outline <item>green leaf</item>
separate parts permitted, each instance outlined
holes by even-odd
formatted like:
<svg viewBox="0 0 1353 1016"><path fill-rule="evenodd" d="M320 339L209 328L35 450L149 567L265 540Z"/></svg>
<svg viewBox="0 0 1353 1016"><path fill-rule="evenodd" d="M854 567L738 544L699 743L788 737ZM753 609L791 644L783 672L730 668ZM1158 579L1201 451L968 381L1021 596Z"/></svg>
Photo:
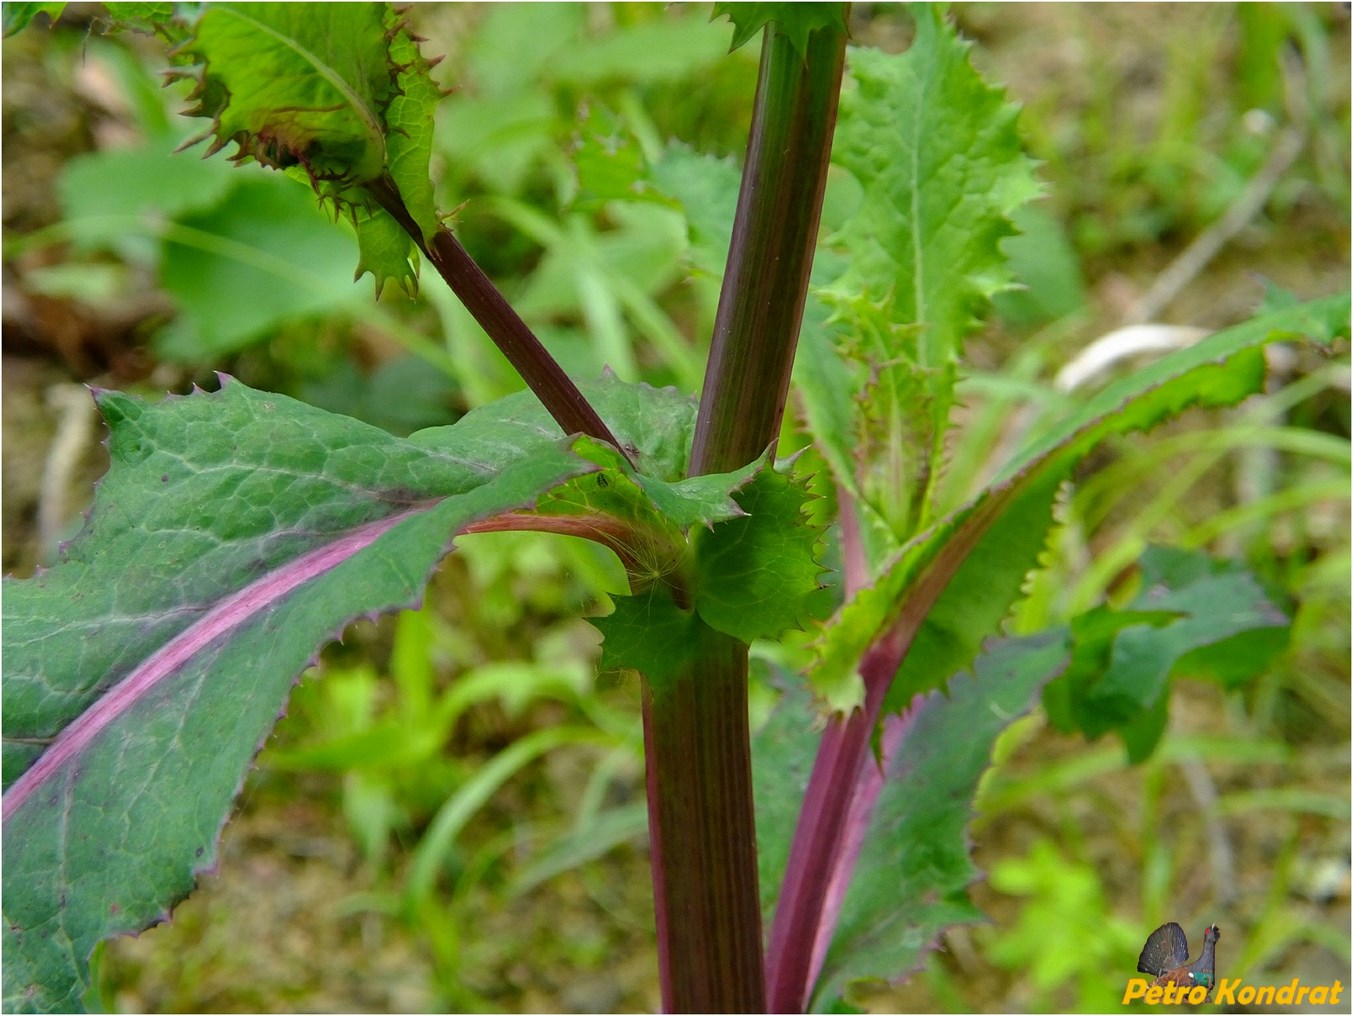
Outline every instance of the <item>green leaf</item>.
<svg viewBox="0 0 1353 1016"><path fill-rule="evenodd" d="M801 54L806 55L809 35L816 29L843 24L847 5L839 3L785 3L763 2L735 3L720 2L715 4L712 19L727 15L735 29L730 51L741 47L772 21L777 29L789 37L795 48Z"/></svg>
<svg viewBox="0 0 1353 1016"><path fill-rule="evenodd" d="M590 208L615 200L631 201L640 199L661 200L645 178L645 158L638 139L625 119L610 109L596 102L589 102L579 112L576 124L572 158L579 189L574 201L581 207Z"/></svg>
<svg viewBox="0 0 1353 1016"><path fill-rule="evenodd" d="M647 593L654 585L663 586L685 609L690 607L694 580L688 531L740 516L744 513L730 495L749 480L759 467L757 462L731 474L701 476L673 483L633 474L626 469L623 458L611 448L599 451L594 459L609 472L560 487L541 500L535 512L542 525L553 530L591 538L612 548L626 568L633 594Z"/></svg>
<svg viewBox="0 0 1353 1016"><path fill-rule="evenodd" d="M817 581L822 570L817 560L816 545L822 529L810 524L805 511L811 497L804 484L772 469L765 469L735 495L746 516L717 524L696 538L698 568L696 610L708 625L748 643L758 638L777 638L790 628L802 628L820 609L825 591Z"/></svg>
<svg viewBox="0 0 1353 1016"><path fill-rule="evenodd" d="M99 940L161 921L216 859L216 840L252 759L274 723L299 672L353 619L412 605L458 531L500 527L504 518L528 515L581 478L607 474L615 487L634 480L616 450L586 438L565 439L527 391L407 439L227 380L221 391L148 404L112 391L96 395L110 429L111 470L101 483L86 525L57 565L30 580L4 582L4 994L8 1010L57 1011L76 1009L89 983L89 954ZM583 389L639 460L668 475L684 470L694 403L678 394L604 379Z"/></svg>
<svg viewBox="0 0 1353 1016"><path fill-rule="evenodd" d="M843 92L832 160L852 174L862 190L858 208L829 242L850 251L843 274L817 294L831 308L842 356L853 365L848 388L856 401L853 476L846 480L901 543L929 522L935 508L933 486L940 472L963 339L990 297L1014 283L1000 243L1015 232L1008 215L1040 192L1029 159L1021 153L1016 123L1018 108L982 80L969 61L970 44L958 38L936 5L914 6L917 34L910 49L900 57L862 48L849 51L849 85ZM872 558L893 547L871 541Z"/></svg>
<svg viewBox="0 0 1353 1016"><path fill-rule="evenodd" d="M430 163L434 137L435 108L442 94L431 76L431 63L424 56L406 29L396 33L390 42L389 57L398 69L397 90L385 111L385 137L388 170L398 189L406 207L423 232L424 239L430 240L439 225L430 170Z"/></svg>
<svg viewBox="0 0 1353 1016"><path fill-rule="evenodd" d="M613 614L591 620L603 636L600 668L604 671L639 670L656 688L668 685L695 662L700 652L700 634L704 626L693 610L680 608L667 590L655 587L638 596L616 597Z"/></svg>
<svg viewBox="0 0 1353 1016"><path fill-rule="evenodd" d="M864 978L895 979L920 966L943 928L982 919L966 890L978 874L969 857L967 830L979 781L990 765L993 745L1001 731L1036 705L1040 688L1066 665L1067 649L1063 633L1054 633L990 644L977 660L971 673L953 678L945 695L935 691L911 704L905 715L886 718L882 736L886 774L814 994L814 1012L834 997L844 995L847 983Z"/></svg>
<svg viewBox="0 0 1353 1016"><path fill-rule="evenodd" d="M430 67L404 25L382 4L303 5L242 3L208 5L192 25L190 39L179 49L184 58L197 61L197 85L190 115L212 117L210 155L233 140L238 149L235 159L252 158L269 167L303 173L323 200L354 217L359 234L372 229L380 235L363 240L359 273L371 271L379 291L391 278L411 286L413 244L407 237L400 244L385 212L378 210L365 187L388 173L426 239L438 226L429 169L432 141L432 114L439 92L430 75Z"/></svg>
<svg viewBox="0 0 1353 1016"><path fill-rule="evenodd" d="M771 683L779 688L782 696L765 723L752 736L752 755L758 847L757 851L760 895L765 927L770 928L776 902L779 897L797 821L803 805L820 739L821 719L809 687L778 667L772 671Z"/></svg>
<svg viewBox="0 0 1353 1016"><path fill-rule="evenodd" d="M1262 346L1268 342L1305 337L1324 344L1348 329L1348 297L1339 295L1271 314L1218 333L1106 388L1045 434L1034 438L984 493L899 551L875 582L843 607L820 640L813 682L823 696L835 700L852 681L864 649L896 625L911 647L891 687L885 709L898 710L914 695L938 686L972 659L983 639L995 633L1036 561L1052 519L1053 500L1058 487L1084 455L1109 436L1146 429L1190 406L1227 406L1262 388L1264 369Z"/></svg>
<svg viewBox="0 0 1353 1016"><path fill-rule="evenodd" d="M650 180L656 189L677 202L685 209L691 240L689 256L695 268L715 278L721 277L726 265L732 225L735 217L741 173L735 160L697 153L685 146L675 143L668 146L661 157L650 169Z"/></svg>
<svg viewBox="0 0 1353 1016"><path fill-rule="evenodd" d="M408 235L394 218L381 208L359 212L356 232L359 251L359 258L353 281L359 280L363 274L370 272L376 280L376 297L380 297L386 282L395 281L411 296L416 295L417 281L417 254Z"/></svg>
<svg viewBox="0 0 1353 1016"><path fill-rule="evenodd" d="M1022 325L1032 325L1062 318L1082 308L1086 302L1085 288L1077 253L1062 223L1043 207L1026 205L1013 211L1011 219L1019 232L1002 242L1002 248L1008 257L1013 274L1020 284L1017 289L996 294L994 302L995 311L1003 320Z"/></svg>
<svg viewBox="0 0 1353 1016"><path fill-rule="evenodd" d="M146 233L159 238L170 220L191 214L201 214L217 206L241 180L240 175L219 162L175 157L170 150L174 143L165 137L131 148L102 150L77 156L65 164L57 181L57 190L76 250L112 249L130 258L147 261L155 255L155 244L147 242Z"/></svg>
<svg viewBox="0 0 1353 1016"><path fill-rule="evenodd" d="M1287 618L1246 569L1232 562L1212 560L1206 554L1152 546L1141 556L1140 592L1121 609L1099 607L1073 620L1071 628L1075 649L1072 663L1065 674L1045 690L1044 699L1050 720L1062 731L1080 731L1092 739L1117 730L1128 745L1130 761L1139 762L1150 754L1163 731L1169 679L1176 673L1209 676L1232 688L1261 673L1287 642Z"/></svg>
<svg viewBox="0 0 1353 1016"><path fill-rule="evenodd" d="M577 381L579 389L587 400L598 407L617 436L625 445L645 484L651 479L679 486L686 474L698 405L695 399L673 387L655 388L647 384L625 384L608 372L596 381ZM495 402L527 432L558 433L548 412L531 393L522 391ZM430 428L413 435L410 440L434 445L452 439L456 425Z"/></svg>
<svg viewBox="0 0 1353 1016"><path fill-rule="evenodd" d="M621 524L622 532L585 533L614 548L626 566L633 596L616 598L614 613L593 622L604 635L602 667L609 670L633 668L660 684L696 660L700 633L706 626L745 641L778 635L816 615L826 592L817 583L816 538L822 531L803 516L810 497L803 485L778 472L764 458L732 473L703 475L672 483L645 476L628 477L612 472L566 484L541 501L538 511L586 526L603 515L607 525Z"/></svg>
<svg viewBox="0 0 1353 1016"><path fill-rule="evenodd" d="M684 5L671 5L652 19L620 27L605 34L581 39L559 50L550 60L544 72L550 80L590 90L612 81L623 80L644 84L681 81L704 67L719 62L724 56L720 34L697 17L685 16Z"/></svg>
<svg viewBox="0 0 1353 1016"><path fill-rule="evenodd" d="M185 53L203 62L194 115L212 116L216 150L233 140L244 153L273 168L303 165L316 180L372 181L382 173L386 160L384 112L395 94L383 4L363 3L309 7L255 3L209 5L194 25Z"/></svg>
<svg viewBox="0 0 1353 1016"><path fill-rule="evenodd" d="M66 5L64 2L15 2L8 0L3 5L3 36L7 38L25 29L38 14L45 14L51 24L60 16Z"/></svg>
<svg viewBox="0 0 1353 1016"><path fill-rule="evenodd" d="M832 159L854 175L864 189L859 210L841 229L839 240L852 252L846 272L827 291L841 298L891 299L895 321L923 326L919 341L898 350L923 368L939 368L960 358L962 337L976 324L975 313L992 294L1009 287L1013 280L999 243L1014 232L1008 214L1040 193L1031 160L1021 152L1017 127L1018 107L1006 101L1002 90L987 85L970 65L968 44L946 25L941 9L930 4L912 7L918 33L910 49L900 57L869 49L851 49L848 70L854 87L844 91Z"/></svg>
<svg viewBox="0 0 1353 1016"><path fill-rule="evenodd" d="M140 2L140 0L115 0L104 5L109 15L114 21L114 29L145 32L164 31L166 25L173 19L175 12L175 4L171 2Z"/></svg>
<svg viewBox="0 0 1353 1016"><path fill-rule="evenodd" d="M1059 671L1069 657L1065 632L1052 632L1030 638L992 643L976 663L973 676L963 675L951 681L947 696L934 692L914 702L905 716L886 719L883 738L888 778L877 793L873 811L850 814L859 852L813 1001L813 1011L822 1011L852 980L864 977L894 978L917 964L943 927L979 918L965 892L976 873L969 860L966 833L978 781L990 764L991 747L1000 731L1036 704L1039 688ZM753 749L762 905L768 927L786 868L788 852L818 746L820 718L811 693L781 674L785 694L765 725L754 735Z"/></svg>
<svg viewBox="0 0 1353 1016"><path fill-rule="evenodd" d="M828 320L829 312L825 305L810 293L805 306L802 329L794 366L794 389L799 398L803 420L817 448L829 466L840 490L852 498L861 512L871 519L879 517L877 511L863 498L856 479L854 435L854 394L856 387L851 366L840 356L835 345L835 330Z"/></svg>

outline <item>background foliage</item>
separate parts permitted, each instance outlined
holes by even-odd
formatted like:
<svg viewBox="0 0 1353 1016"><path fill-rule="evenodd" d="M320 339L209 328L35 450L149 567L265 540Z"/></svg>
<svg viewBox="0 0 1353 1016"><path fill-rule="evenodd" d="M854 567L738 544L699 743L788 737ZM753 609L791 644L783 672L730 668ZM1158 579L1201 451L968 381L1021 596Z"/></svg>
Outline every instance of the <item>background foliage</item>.
<svg viewBox="0 0 1353 1016"><path fill-rule="evenodd" d="M501 1009L534 1011L656 1008L635 687L593 677L597 638L575 612L600 612L618 567L592 544L521 534L467 537L419 613L354 627L299 690L225 837L222 870L165 927L108 948L102 969L109 1004L126 1009ZM1146 933L1164 920L1225 926L1218 967L1249 980L1348 980L1348 364L1300 357L1275 363L1271 394L1225 415L1196 413L1148 439L1118 442L1063 506L1067 524L1015 627L1029 632L1111 596L1147 542L1175 542L1238 555L1295 602L1292 644L1260 681L1241 691L1184 681L1162 746L1146 765L1128 769L1120 744L1062 737L1035 715L1004 737L972 830L990 925L954 931L911 984L860 1000L879 1009L1104 1009L1116 1001ZM76 529L102 454L83 382L152 394L209 381L214 368L402 433L450 420L520 384L449 293L427 284L415 300L350 282L356 242L281 175L168 153L194 129L175 114L182 92L159 90L157 50L135 38L107 39L81 12L5 41L4 568L26 575ZM1348 18L1342 7L1293 5L957 6L979 68L1027 105L1020 126L1048 188L1007 246L1026 291L1002 297L993 326L969 340L964 450L944 482L960 493L1059 397L1055 376L1091 339L1131 319L1179 253L1239 204L1271 165L1280 169L1222 251L1151 319L1212 328L1242 320L1266 300L1324 295L1348 284ZM440 207L458 208L457 231L570 371L697 387L710 327L755 77L755 45L728 55L728 23L707 24L707 8L646 5L419 5L413 14L451 94L438 113L434 158ZM911 25L890 8L856 5L855 37L895 50L907 44ZM727 158L727 181L690 171L695 151ZM829 188L826 225L857 197Z"/></svg>

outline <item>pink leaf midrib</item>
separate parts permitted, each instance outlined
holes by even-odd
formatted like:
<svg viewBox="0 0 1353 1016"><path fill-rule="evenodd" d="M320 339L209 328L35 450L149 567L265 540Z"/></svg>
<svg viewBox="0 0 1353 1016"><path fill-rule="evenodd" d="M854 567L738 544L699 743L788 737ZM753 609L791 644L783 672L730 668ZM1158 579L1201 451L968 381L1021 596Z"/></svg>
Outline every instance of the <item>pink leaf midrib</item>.
<svg viewBox="0 0 1353 1016"><path fill-rule="evenodd" d="M69 761L79 755L109 726L160 683L181 670L203 647L242 625L304 583L328 571L355 555L403 520L426 509L418 508L361 526L287 563L224 599L197 621L156 651L65 727L38 758L3 795L2 821L6 820Z"/></svg>

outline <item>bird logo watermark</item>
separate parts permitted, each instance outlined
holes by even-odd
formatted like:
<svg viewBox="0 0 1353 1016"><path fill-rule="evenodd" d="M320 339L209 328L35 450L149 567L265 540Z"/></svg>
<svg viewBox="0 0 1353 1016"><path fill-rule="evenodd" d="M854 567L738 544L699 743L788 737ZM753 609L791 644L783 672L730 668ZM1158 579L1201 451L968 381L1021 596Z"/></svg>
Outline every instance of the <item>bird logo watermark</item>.
<svg viewBox="0 0 1353 1016"><path fill-rule="evenodd" d="M1337 1005L1342 1001L1343 985L1337 980L1329 984L1304 985L1296 978L1286 985L1252 985L1243 983L1241 978L1216 978L1216 949L1221 930L1215 923L1205 929L1202 949L1197 959L1190 963L1187 937L1179 924L1171 922L1159 927L1149 936L1139 956L1137 970L1155 979L1129 978L1121 1004L1139 1000L1149 1005L1200 1005L1211 999L1220 1005L1241 1006Z"/></svg>

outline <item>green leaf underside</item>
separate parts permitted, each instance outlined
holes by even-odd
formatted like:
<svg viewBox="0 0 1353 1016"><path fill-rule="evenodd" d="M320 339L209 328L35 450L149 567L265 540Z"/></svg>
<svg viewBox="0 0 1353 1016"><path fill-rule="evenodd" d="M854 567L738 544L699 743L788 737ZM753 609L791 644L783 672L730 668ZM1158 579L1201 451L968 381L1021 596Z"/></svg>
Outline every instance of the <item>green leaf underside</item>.
<svg viewBox="0 0 1353 1016"><path fill-rule="evenodd" d="M1140 559L1141 591L1121 609L1099 607L1073 620L1074 655L1066 673L1043 691L1050 722L1065 732L1080 731L1092 739L1116 730L1127 744L1130 761L1141 761L1151 753L1163 731L1169 678L1176 672L1212 676L1231 688L1262 672L1287 641L1287 618L1243 567L1198 553L1151 546Z"/></svg>
<svg viewBox="0 0 1353 1016"><path fill-rule="evenodd" d="M833 402L854 402L851 426L814 433L845 490L858 500L870 559L876 561L912 536L933 517L933 485L941 469L963 341L988 299L1014 282L999 243L1014 233L1009 213L1039 194L1032 161L1022 153L1016 123L1018 108L982 80L969 61L970 46L947 25L940 7L914 6L917 36L901 57L864 49L850 50L849 87L844 90L832 161L850 172L861 189L860 206L829 242L850 251L842 274L817 294L834 313L830 327L848 368L808 382L802 393L810 416L842 415Z"/></svg>
<svg viewBox="0 0 1353 1016"><path fill-rule="evenodd" d="M945 694L935 691L913 703L905 717L890 717L882 738L890 756L887 773L814 995L815 1012L843 994L849 982L867 978L895 979L920 966L943 928L982 919L966 890L978 874L970 859L966 833L979 780L989 766L996 736L1036 704L1039 690L1065 666L1068 651L1061 632L990 644L976 661L972 673L953 678ZM894 755L891 741L901 741Z"/></svg>
<svg viewBox="0 0 1353 1016"><path fill-rule="evenodd" d="M233 140L239 148L237 158L251 157L264 164L303 175L335 210L353 215L362 254L357 273L372 272L378 291L391 279L412 290L416 279L413 241L368 196L365 187L388 171L425 238L432 236L438 225L429 170L435 105L440 93L414 40L383 4L244 4L211 4L203 10L181 52L202 67L191 114L213 118L211 153Z"/></svg>
<svg viewBox="0 0 1353 1016"><path fill-rule="evenodd" d="M789 38L798 52L806 55L809 35L815 30L841 24L845 16L846 4L809 2L798 3L750 2L728 3L720 2L715 4L711 20L726 15L734 25L734 37L729 51L738 49L771 23Z"/></svg>
<svg viewBox="0 0 1353 1016"><path fill-rule="evenodd" d="M97 395L110 428L111 471L101 483L88 522L57 565L32 579L4 583L5 995L7 1009L49 1011L76 1008L88 980L88 955L98 940L160 921L214 862L217 836L253 756L269 732L297 675L351 619L411 605L458 530L503 514L591 513L622 531L637 521L656 529L657 506L640 513L642 489L678 506L680 524L703 526L741 511L728 495L749 480L749 470L693 485L682 481L696 405L685 395L607 379L580 387L649 474L638 478L614 449L586 438L564 438L528 391L407 439L227 380L221 391L147 405L116 392ZM599 480L622 495L597 497Z"/></svg>
<svg viewBox="0 0 1353 1016"><path fill-rule="evenodd" d="M994 634L1017 596L1025 576L1034 568L1050 525L1056 489L1084 455L1107 437L1145 430L1191 406L1228 406L1261 389L1264 373L1262 346L1271 341L1306 338L1323 343L1348 330L1348 296L1336 296L1270 314L1215 334L1191 347L1176 352L1106 388L1018 454L984 493L902 549L874 582L845 605L817 643L818 663L811 674L815 687L835 708L849 708L856 667L864 650L899 620L916 635L889 693L885 709L896 711L917 694L938 686L970 662L984 638Z"/></svg>

